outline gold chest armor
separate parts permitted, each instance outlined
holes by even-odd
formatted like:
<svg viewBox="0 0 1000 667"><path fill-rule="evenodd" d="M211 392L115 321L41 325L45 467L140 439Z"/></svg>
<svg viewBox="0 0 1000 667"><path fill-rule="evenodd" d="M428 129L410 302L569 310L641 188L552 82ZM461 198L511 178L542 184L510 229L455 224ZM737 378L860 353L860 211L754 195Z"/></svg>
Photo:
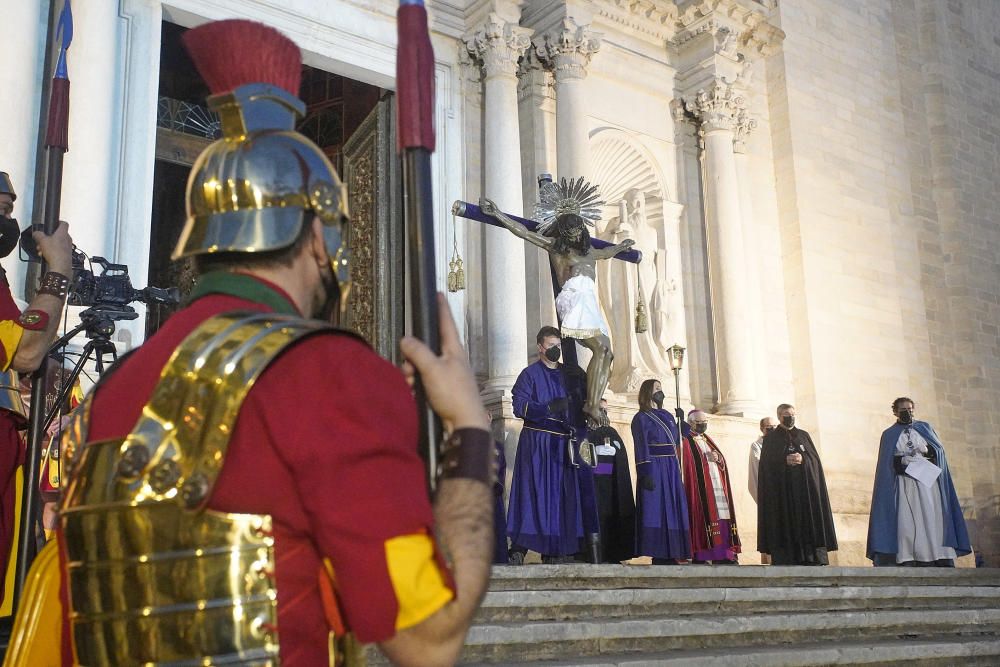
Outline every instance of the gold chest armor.
<svg viewBox="0 0 1000 667"><path fill-rule="evenodd" d="M172 354L136 426L124 440L93 442L75 452L67 450L69 473L60 514L65 544L72 630L78 665L158 664L163 665L253 664L277 665L278 655L274 554L270 515L220 513L204 508L225 459L231 433L243 401L260 373L288 346L306 336L330 329L320 323L282 315L237 313L215 316L196 328ZM85 402L71 426L68 443L86 442L90 401Z"/></svg>
<svg viewBox="0 0 1000 667"><path fill-rule="evenodd" d="M19 387L18 374L13 370L9 370L0 372L0 409L6 410L12 413L20 425L26 424L28 416L19 391Z"/></svg>

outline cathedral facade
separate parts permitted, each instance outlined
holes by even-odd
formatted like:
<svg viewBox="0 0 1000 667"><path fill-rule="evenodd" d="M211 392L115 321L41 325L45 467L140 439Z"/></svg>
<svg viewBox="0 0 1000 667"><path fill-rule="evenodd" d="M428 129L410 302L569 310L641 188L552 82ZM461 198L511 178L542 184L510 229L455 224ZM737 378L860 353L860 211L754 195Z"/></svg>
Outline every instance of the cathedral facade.
<svg viewBox="0 0 1000 667"><path fill-rule="evenodd" d="M1000 565L1000 273L1000 217L993 202L1000 169L1000 4L980 0L428 0L436 58L438 149L434 159L437 267L443 289L452 260L463 259L467 289L448 294L511 462L519 428L509 406L512 380L533 357L535 331L556 321L547 256L506 232L451 216L451 202L489 197L510 213L531 217L539 174L585 178L601 187L604 214L592 234L610 242L632 237L645 258L639 266L613 261L600 268L597 286L616 354L609 390L612 416L625 436L643 379L661 378L669 402L711 411L710 430L729 461L743 541L752 557L756 509L746 489L746 460L760 420L783 402L797 405L799 426L811 432L823 459L841 545L833 563L862 565L879 433L893 421L889 406L896 396L909 396L942 437L975 548L990 565ZM208 20L241 16L273 25L297 41L310 68L373 89L371 123L344 120L331 148L352 185L363 276L355 323L387 357L406 308L402 274L392 272L403 260L392 229L401 229L391 152L396 3L389 0L123 0L77 3L75 39L70 51L71 119L62 210L79 247L129 266L139 287L158 260L155 224L171 207L156 194L159 162L185 163L184 150L212 138L165 125L176 100L166 94L166 35ZM49 1L26 0L4 14L12 58L0 74L9 103L1 107L2 165L20 190L17 216L26 222L36 198L36 146L44 93ZM687 349L677 395L665 350L676 343ZM138 322L117 333L123 346L139 344L147 328ZM647 331L635 334L634 317L641 304L649 317ZM23 286L24 269L8 259L10 282Z"/></svg>

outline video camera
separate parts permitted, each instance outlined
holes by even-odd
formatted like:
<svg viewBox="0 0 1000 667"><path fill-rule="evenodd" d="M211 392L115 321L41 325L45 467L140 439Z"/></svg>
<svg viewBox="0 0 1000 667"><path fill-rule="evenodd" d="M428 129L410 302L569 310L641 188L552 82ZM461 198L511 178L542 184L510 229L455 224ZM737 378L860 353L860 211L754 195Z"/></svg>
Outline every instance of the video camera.
<svg viewBox="0 0 1000 667"><path fill-rule="evenodd" d="M134 302L141 302L148 305L159 304L173 305L179 303L179 293L177 288L161 288L150 286L140 290L133 287L130 280L127 265L112 263L102 257L94 257L89 259L81 251L74 249L72 258L73 274L69 289L68 304L76 306L116 306L121 307ZM93 269L94 263L101 267L101 273L96 275Z"/></svg>
<svg viewBox="0 0 1000 667"><path fill-rule="evenodd" d="M150 286L140 290L132 287L127 265L113 263L102 257L89 257L74 246L72 257L72 276L69 287L67 304L75 306L83 306L105 311L126 313L132 310L128 304L139 302L149 305L157 304L174 305L180 301L178 288L161 288ZM28 227L20 234L20 247L25 256L21 258L32 263L41 261L32 234L34 227ZM102 269L99 274L94 271L94 263ZM117 317L111 319L135 319L132 317Z"/></svg>

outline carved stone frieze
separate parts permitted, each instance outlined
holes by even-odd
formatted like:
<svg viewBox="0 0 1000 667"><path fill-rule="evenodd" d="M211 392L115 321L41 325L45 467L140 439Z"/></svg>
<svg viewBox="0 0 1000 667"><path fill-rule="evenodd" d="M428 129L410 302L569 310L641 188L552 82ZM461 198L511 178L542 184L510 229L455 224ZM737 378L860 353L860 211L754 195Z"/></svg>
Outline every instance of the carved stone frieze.
<svg viewBox="0 0 1000 667"><path fill-rule="evenodd" d="M497 75L515 77L517 72L518 63L530 45L531 30L504 20L495 13L490 13L483 27L465 41L465 47L469 55L481 66L484 77L488 78Z"/></svg>
<svg viewBox="0 0 1000 667"><path fill-rule="evenodd" d="M748 50L765 57L770 55L778 50L785 36L784 32L761 17L761 21L755 21L741 37L743 46Z"/></svg>
<svg viewBox="0 0 1000 667"><path fill-rule="evenodd" d="M589 25L579 26L571 16L563 19L561 28L548 32L535 42L535 50L540 61L553 72L556 82L573 79L582 79L586 77L586 69L593 55L600 49L603 35L590 29Z"/></svg>
<svg viewBox="0 0 1000 667"><path fill-rule="evenodd" d="M638 34L661 43L672 39L677 29L678 10L676 4L671 0L608 0L597 7L597 12L599 16L621 26L631 33Z"/></svg>
<svg viewBox="0 0 1000 667"><path fill-rule="evenodd" d="M683 48L690 42L707 33L714 37L716 54L731 58L769 55L778 49L785 36L783 31L770 23L768 5L747 0L695 0L691 2L681 2L676 25L676 35L672 41L674 46Z"/></svg>

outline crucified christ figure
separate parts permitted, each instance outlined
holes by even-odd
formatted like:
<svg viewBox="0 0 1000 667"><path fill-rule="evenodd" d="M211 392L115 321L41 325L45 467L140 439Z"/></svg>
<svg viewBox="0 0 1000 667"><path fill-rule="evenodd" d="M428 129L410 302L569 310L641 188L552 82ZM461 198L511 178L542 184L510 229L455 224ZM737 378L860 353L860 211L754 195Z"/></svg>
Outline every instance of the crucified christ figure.
<svg viewBox="0 0 1000 667"><path fill-rule="evenodd" d="M618 244L599 249L593 248L583 218L573 213L565 213L559 216L545 234L534 232L502 212L492 200L482 198L479 205L482 213L494 218L515 235L547 251L553 266L560 291L556 299L556 309L559 316L562 336L577 340L593 354L587 369L587 397L583 410L589 421L598 426L608 426L608 419L600 409L600 401L607 387L613 356L610 344L609 330L599 307L595 282L597 261L610 259L632 247L635 241L627 238Z"/></svg>

